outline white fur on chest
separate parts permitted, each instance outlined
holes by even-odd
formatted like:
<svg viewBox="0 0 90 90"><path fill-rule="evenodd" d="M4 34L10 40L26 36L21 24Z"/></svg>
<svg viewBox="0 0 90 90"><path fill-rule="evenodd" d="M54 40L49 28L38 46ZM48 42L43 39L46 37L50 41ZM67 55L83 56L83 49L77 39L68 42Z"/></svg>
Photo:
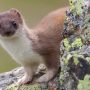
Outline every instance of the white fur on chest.
<svg viewBox="0 0 90 90"><path fill-rule="evenodd" d="M24 36L22 37L10 40L0 40L0 42L3 47L11 56L15 61L21 64L25 63L26 61L27 63L30 62L28 63L33 62L38 62L42 60L42 57L38 54L32 50L32 46L31 41L26 37Z"/></svg>

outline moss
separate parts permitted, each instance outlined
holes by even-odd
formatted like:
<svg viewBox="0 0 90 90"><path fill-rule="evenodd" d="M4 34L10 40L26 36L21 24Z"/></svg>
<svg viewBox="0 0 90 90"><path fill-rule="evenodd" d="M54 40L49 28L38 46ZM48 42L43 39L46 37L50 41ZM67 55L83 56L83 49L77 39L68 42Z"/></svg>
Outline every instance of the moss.
<svg viewBox="0 0 90 90"><path fill-rule="evenodd" d="M14 85L11 85L4 90L41 90L41 88L39 84L29 85L18 86L13 84Z"/></svg>
<svg viewBox="0 0 90 90"><path fill-rule="evenodd" d="M70 46L69 42L67 38L66 37L63 41L65 48L65 50L69 51L70 50Z"/></svg>
<svg viewBox="0 0 90 90"><path fill-rule="evenodd" d="M78 89L79 90L90 90L90 75L86 75L84 79L85 80L79 80Z"/></svg>

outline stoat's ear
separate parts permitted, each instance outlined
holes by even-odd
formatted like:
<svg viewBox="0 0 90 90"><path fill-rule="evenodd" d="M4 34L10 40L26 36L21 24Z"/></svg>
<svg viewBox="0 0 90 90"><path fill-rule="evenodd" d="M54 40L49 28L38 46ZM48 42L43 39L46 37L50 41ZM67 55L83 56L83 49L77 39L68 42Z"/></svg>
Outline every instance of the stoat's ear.
<svg viewBox="0 0 90 90"><path fill-rule="evenodd" d="M9 10L9 12L13 18L15 18L18 22L22 24L23 23L23 19L21 14L20 13L17 9L12 8L12 9Z"/></svg>
<svg viewBox="0 0 90 90"><path fill-rule="evenodd" d="M10 13L13 15L15 15L19 17L21 17L21 16L20 12L16 9L12 8L11 10L10 8Z"/></svg>

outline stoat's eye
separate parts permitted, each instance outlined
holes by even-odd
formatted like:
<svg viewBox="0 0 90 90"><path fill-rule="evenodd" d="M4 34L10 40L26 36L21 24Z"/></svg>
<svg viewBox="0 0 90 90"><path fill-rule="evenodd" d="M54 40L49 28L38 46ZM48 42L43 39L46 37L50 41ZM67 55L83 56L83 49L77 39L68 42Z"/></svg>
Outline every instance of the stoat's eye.
<svg viewBox="0 0 90 90"><path fill-rule="evenodd" d="M18 28L18 26L16 22L17 21L11 21L12 26L16 29Z"/></svg>

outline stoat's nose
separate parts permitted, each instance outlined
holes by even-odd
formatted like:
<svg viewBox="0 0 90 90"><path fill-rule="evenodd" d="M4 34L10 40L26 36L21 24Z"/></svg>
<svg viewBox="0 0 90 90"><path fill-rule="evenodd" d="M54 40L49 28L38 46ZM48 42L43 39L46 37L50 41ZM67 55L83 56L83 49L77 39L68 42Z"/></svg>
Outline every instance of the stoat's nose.
<svg viewBox="0 0 90 90"><path fill-rule="evenodd" d="M2 34L2 36L8 36L6 37L14 35L15 31L4 31Z"/></svg>
<svg viewBox="0 0 90 90"><path fill-rule="evenodd" d="M0 22L0 35L4 37L5 36L9 37L10 36L14 35L17 30L18 26L16 22L7 20L6 21L2 20Z"/></svg>

